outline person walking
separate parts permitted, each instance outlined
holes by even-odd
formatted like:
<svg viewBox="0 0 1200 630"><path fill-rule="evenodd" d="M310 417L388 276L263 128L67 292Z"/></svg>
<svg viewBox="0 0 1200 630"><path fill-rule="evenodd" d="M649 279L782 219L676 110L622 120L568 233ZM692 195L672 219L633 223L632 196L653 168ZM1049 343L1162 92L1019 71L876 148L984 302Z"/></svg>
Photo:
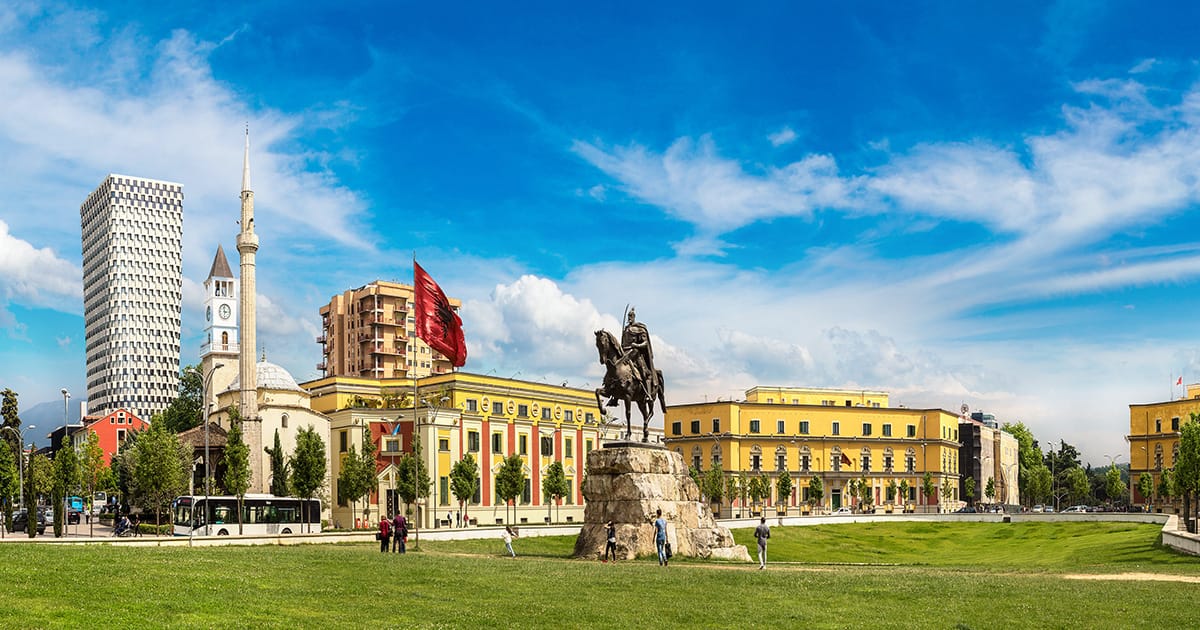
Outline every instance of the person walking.
<svg viewBox="0 0 1200 630"><path fill-rule="evenodd" d="M769 527L766 523L766 519L763 515L760 519L760 523L755 530L754 535L757 540L758 552L760 564L760 570L765 569L765 563L767 548L767 541L770 537L770 531Z"/></svg>
<svg viewBox="0 0 1200 630"><path fill-rule="evenodd" d="M616 531L614 522L611 520L607 522L606 529L606 545L603 562L607 562L610 554L614 563L616 560Z"/></svg>
<svg viewBox="0 0 1200 630"><path fill-rule="evenodd" d="M407 523L405 517L398 511L393 520L392 527L393 544L392 549L393 552L405 553L406 549Z"/></svg>
<svg viewBox="0 0 1200 630"><path fill-rule="evenodd" d="M660 566L668 566L668 557L666 553L667 535L667 525L666 520L662 517L662 513L661 509L656 509L656 520L654 521L655 539Z"/></svg>
<svg viewBox="0 0 1200 630"><path fill-rule="evenodd" d="M502 534L502 538L504 542L507 551L510 555L510 557L515 558L515 553L512 546L512 539L519 536L512 530L510 526L505 526L505 530Z"/></svg>
<svg viewBox="0 0 1200 630"><path fill-rule="evenodd" d="M391 520L387 518L385 514L385 518L381 519L377 536L381 543L381 552L384 553L388 552L391 526Z"/></svg>

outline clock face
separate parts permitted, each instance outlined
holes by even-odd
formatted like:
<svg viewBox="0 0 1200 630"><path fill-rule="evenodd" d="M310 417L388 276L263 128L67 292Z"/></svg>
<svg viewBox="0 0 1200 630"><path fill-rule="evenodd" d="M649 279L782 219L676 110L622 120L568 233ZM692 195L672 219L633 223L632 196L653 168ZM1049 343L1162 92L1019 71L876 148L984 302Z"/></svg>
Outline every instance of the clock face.
<svg viewBox="0 0 1200 630"><path fill-rule="evenodd" d="M207 306L209 307L206 307L206 320L211 321L212 317L212 310L211 306Z"/></svg>
<svg viewBox="0 0 1200 630"><path fill-rule="evenodd" d="M220 317L223 319L229 319L231 312L229 305L225 304L221 304L219 311Z"/></svg>

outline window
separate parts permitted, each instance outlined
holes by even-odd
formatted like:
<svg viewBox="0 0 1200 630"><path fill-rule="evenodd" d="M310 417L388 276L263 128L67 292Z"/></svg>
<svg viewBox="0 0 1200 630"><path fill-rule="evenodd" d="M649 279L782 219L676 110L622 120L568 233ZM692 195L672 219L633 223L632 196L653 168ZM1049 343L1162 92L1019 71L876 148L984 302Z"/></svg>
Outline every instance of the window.
<svg viewBox="0 0 1200 630"><path fill-rule="evenodd" d="M566 503L571 506L574 502L574 484L573 480L569 479L567 481L568 488L567 489L567 493L565 496Z"/></svg>
<svg viewBox="0 0 1200 630"><path fill-rule="evenodd" d="M811 455L809 451L806 450L801 452L800 459L800 471L806 473L810 472L811 460Z"/></svg>
<svg viewBox="0 0 1200 630"><path fill-rule="evenodd" d="M1180 417L1173 417L1171 420L1171 430L1176 432L1179 431Z"/></svg>
<svg viewBox="0 0 1200 630"><path fill-rule="evenodd" d="M750 419L749 433L760 433L760 419Z"/></svg>
<svg viewBox="0 0 1200 630"><path fill-rule="evenodd" d="M677 421L672 423L672 428L671 430L673 435L682 435L682 425L681 421Z"/></svg>
<svg viewBox="0 0 1200 630"><path fill-rule="evenodd" d="M872 433L872 425L868 423L863 423L862 428L862 436L870 436Z"/></svg>
<svg viewBox="0 0 1200 630"><path fill-rule="evenodd" d="M761 454L752 454L751 457L751 469L754 471L761 471Z"/></svg>
<svg viewBox="0 0 1200 630"><path fill-rule="evenodd" d="M700 434L700 420L693 420L690 424L690 430L692 434Z"/></svg>
<svg viewBox="0 0 1200 630"><path fill-rule="evenodd" d="M712 432L717 433L721 432L720 423L720 418L712 418Z"/></svg>
<svg viewBox="0 0 1200 630"><path fill-rule="evenodd" d="M1155 433L1162 433L1161 428L1162 422L1161 418L1157 418L1159 419L1155 419Z"/></svg>
<svg viewBox="0 0 1200 630"><path fill-rule="evenodd" d="M504 415L504 406L502 402L492 402L492 415Z"/></svg>
<svg viewBox="0 0 1200 630"><path fill-rule="evenodd" d="M776 451L776 470L783 471L787 469L786 456L786 452L783 447L779 447Z"/></svg>
<svg viewBox="0 0 1200 630"><path fill-rule="evenodd" d="M520 455L528 455L528 435L520 435L519 438L519 451L518 451Z"/></svg>
<svg viewBox="0 0 1200 630"><path fill-rule="evenodd" d="M569 458L573 457L573 439L568 437L564 439L564 457Z"/></svg>
<svg viewBox="0 0 1200 630"><path fill-rule="evenodd" d="M466 399L466 411L474 413L478 411L478 405L476 399Z"/></svg>
<svg viewBox="0 0 1200 630"><path fill-rule="evenodd" d="M702 448L698 445L692 448L692 467L698 470L702 470L702 461L703 455Z"/></svg>
<svg viewBox="0 0 1200 630"><path fill-rule="evenodd" d="M518 412L518 417L528 417L528 413L529 409L528 405L522 404L517 406Z"/></svg>
<svg viewBox="0 0 1200 630"><path fill-rule="evenodd" d="M438 450L441 452L449 452L450 448L448 438L438 438Z"/></svg>
<svg viewBox="0 0 1200 630"><path fill-rule="evenodd" d="M1155 447L1155 452L1154 456L1155 462L1155 469L1161 471L1163 467L1163 450L1161 444L1157 444Z"/></svg>
<svg viewBox="0 0 1200 630"><path fill-rule="evenodd" d="M569 410L565 410L564 413L564 421L568 422L572 422L573 420L573 411Z"/></svg>
<svg viewBox="0 0 1200 630"><path fill-rule="evenodd" d="M893 472L894 458L893 453L891 449L887 449L884 454L883 461L884 471L888 473Z"/></svg>
<svg viewBox="0 0 1200 630"><path fill-rule="evenodd" d="M524 485L521 496L521 501L523 504L527 504L531 503L531 482L528 478L524 480Z"/></svg>
<svg viewBox="0 0 1200 630"><path fill-rule="evenodd" d="M869 451L864 450L861 455L861 468L862 472L871 472L871 456Z"/></svg>
<svg viewBox="0 0 1200 630"><path fill-rule="evenodd" d="M400 439L388 439L385 443L384 451L393 453L400 452Z"/></svg>
<svg viewBox="0 0 1200 630"><path fill-rule="evenodd" d="M468 431L468 452L474 453L480 451L480 434L476 431Z"/></svg>
<svg viewBox="0 0 1200 630"><path fill-rule="evenodd" d="M720 469L722 464L722 456L721 452L720 447L716 445L712 447L711 455L711 459L712 463L714 469Z"/></svg>
<svg viewBox="0 0 1200 630"><path fill-rule="evenodd" d="M591 412L586 412L585 415L585 423L589 424L594 422L594 414Z"/></svg>
<svg viewBox="0 0 1200 630"><path fill-rule="evenodd" d="M285 413L281 415L281 422L282 428L288 428L289 416L287 413Z"/></svg>
<svg viewBox="0 0 1200 630"><path fill-rule="evenodd" d="M802 420L799 424L799 434L809 434L810 430L809 425L809 420Z"/></svg>
<svg viewBox="0 0 1200 630"><path fill-rule="evenodd" d="M831 433L833 435L840 435L840 422L835 421L832 422Z"/></svg>
<svg viewBox="0 0 1200 630"><path fill-rule="evenodd" d="M911 425L907 425L907 437L912 438L916 436L916 425Z"/></svg>
<svg viewBox="0 0 1200 630"><path fill-rule="evenodd" d="M546 457L552 457L554 453L553 446L553 437L542 436L540 439L540 448L541 456Z"/></svg>
<svg viewBox="0 0 1200 630"><path fill-rule="evenodd" d="M503 437L501 433L493 433L491 437L491 452L497 454L502 454L503 450L502 447Z"/></svg>
<svg viewBox="0 0 1200 630"><path fill-rule="evenodd" d="M348 438L346 429L339 432L339 452L342 453L347 452L348 448Z"/></svg>
<svg viewBox="0 0 1200 630"><path fill-rule="evenodd" d="M586 439L585 442L585 454L590 453L593 449L593 443L592 439Z"/></svg>
<svg viewBox="0 0 1200 630"><path fill-rule="evenodd" d="M835 447L831 452L830 459L830 470L834 472L841 472L842 455L839 447Z"/></svg>
<svg viewBox="0 0 1200 630"><path fill-rule="evenodd" d="M541 410L541 418L548 420L552 419L551 415L553 411L548 407L543 407Z"/></svg>
<svg viewBox="0 0 1200 630"><path fill-rule="evenodd" d="M915 473L915 452L913 449L909 449L906 453L905 458L905 466L906 472L911 473Z"/></svg>
<svg viewBox="0 0 1200 630"><path fill-rule="evenodd" d="M781 434L785 433L785 421L781 419L777 420L777 424L776 433Z"/></svg>
<svg viewBox="0 0 1200 630"><path fill-rule="evenodd" d="M449 486L449 481L447 476L441 476L439 479L439 489L440 493L439 498L439 505L448 506L450 497Z"/></svg>
<svg viewBox="0 0 1200 630"><path fill-rule="evenodd" d="M882 427L882 435L885 437L892 437L892 424L884 424Z"/></svg>

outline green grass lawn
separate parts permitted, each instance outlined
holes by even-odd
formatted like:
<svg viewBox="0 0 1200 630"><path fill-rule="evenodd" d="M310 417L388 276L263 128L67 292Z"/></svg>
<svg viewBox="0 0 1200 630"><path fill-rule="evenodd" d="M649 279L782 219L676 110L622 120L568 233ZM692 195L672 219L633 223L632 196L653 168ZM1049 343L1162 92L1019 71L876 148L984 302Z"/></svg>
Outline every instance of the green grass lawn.
<svg viewBox="0 0 1200 630"><path fill-rule="evenodd" d="M1062 578L1065 573L1165 572L1200 575L1200 559L1177 555L1156 546L1157 528L1119 524L933 524L885 523L773 529L770 557L780 562L760 572L756 566L683 560L663 570L651 559L606 564L568 559L574 537L517 539L515 560L504 558L500 539L422 544L421 553L381 554L375 544L282 547L150 548L0 544L4 594L0 601L0 627L485 627L882 627L1195 627L1197 584L1172 582L1079 581ZM900 566L830 566L823 562L892 562ZM747 530L735 532L740 541L750 536Z"/></svg>

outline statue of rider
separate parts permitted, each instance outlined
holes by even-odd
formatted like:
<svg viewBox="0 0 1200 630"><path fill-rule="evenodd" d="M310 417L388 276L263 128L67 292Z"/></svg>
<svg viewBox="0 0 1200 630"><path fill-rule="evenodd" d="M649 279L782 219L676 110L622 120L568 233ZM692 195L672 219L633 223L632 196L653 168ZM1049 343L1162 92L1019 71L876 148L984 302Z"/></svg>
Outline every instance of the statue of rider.
<svg viewBox="0 0 1200 630"><path fill-rule="evenodd" d="M656 371L653 360L653 352L647 327L642 323L636 321L636 310L631 308L627 317L627 323L622 331L621 346L624 353L619 360L628 362L633 367L637 377L645 391L646 399L650 400L654 398L657 388Z"/></svg>

